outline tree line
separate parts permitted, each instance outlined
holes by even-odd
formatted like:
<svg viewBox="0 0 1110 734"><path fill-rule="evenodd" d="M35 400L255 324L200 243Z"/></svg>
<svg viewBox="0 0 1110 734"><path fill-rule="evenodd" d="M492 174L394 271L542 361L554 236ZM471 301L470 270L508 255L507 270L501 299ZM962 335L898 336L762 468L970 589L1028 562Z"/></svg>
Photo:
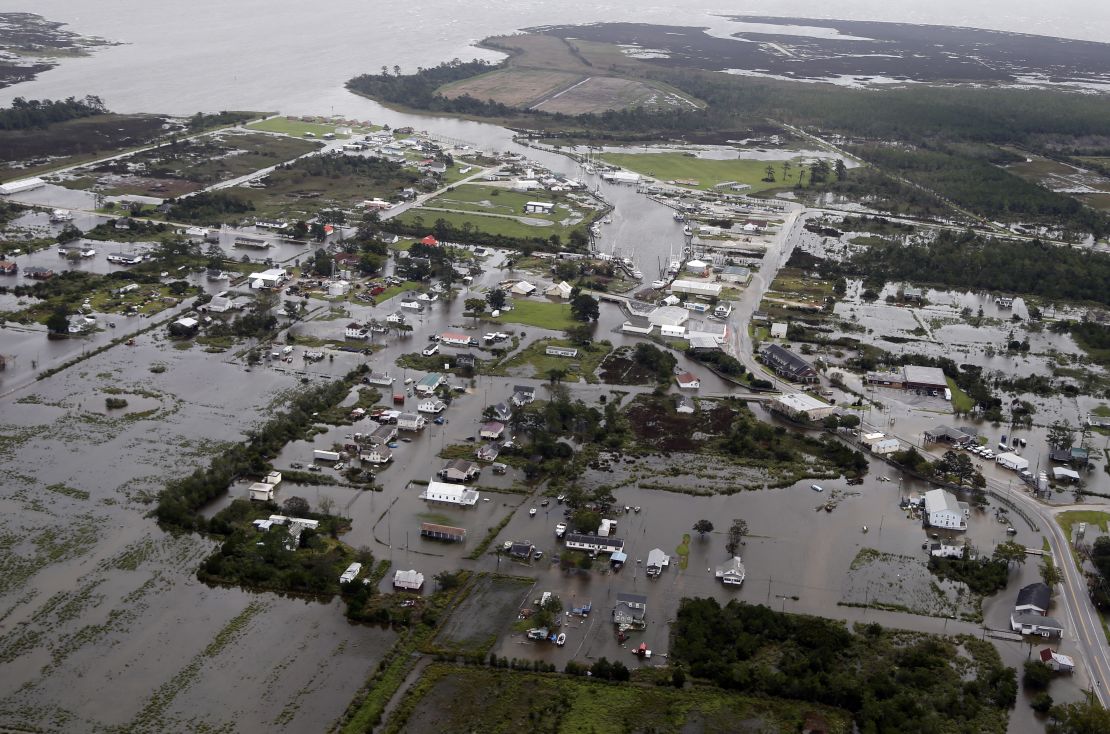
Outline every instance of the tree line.
<svg viewBox="0 0 1110 734"><path fill-rule="evenodd" d="M733 600L723 607L713 598L682 599L672 631L671 656L696 677L710 681L725 689L794 699L842 708L852 713L859 731L875 734L931 734L942 731L966 733L1003 730L1008 712L1017 698L1016 670L1004 666L992 645L968 636L955 640L918 633L888 631L875 623L851 631L840 622L811 616L781 614L763 606L755 606ZM957 642L972 656L966 669L958 663Z"/></svg>
<svg viewBox="0 0 1110 734"><path fill-rule="evenodd" d="M70 120L104 114L109 112L100 98L92 95L82 98L70 97L63 100L28 100L22 97L13 98L11 107L0 109L0 130L23 130L35 128L43 128L53 124Z"/></svg>

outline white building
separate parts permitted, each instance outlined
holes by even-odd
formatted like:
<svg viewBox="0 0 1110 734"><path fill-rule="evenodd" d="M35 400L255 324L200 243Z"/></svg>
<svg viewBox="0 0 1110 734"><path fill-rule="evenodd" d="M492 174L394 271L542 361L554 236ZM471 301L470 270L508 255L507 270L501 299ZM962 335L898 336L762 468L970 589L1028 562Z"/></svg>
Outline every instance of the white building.
<svg viewBox="0 0 1110 734"><path fill-rule="evenodd" d="M715 298L720 297L723 288L720 284L701 282L686 280L676 280L671 283L669 290L673 293L683 293L693 295L707 296Z"/></svg>
<svg viewBox="0 0 1110 734"><path fill-rule="evenodd" d="M440 343L447 346L462 347L466 347L470 346L471 338L465 334L457 332L444 332L439 337Z"/></svg>
<svg viewBox="0 0 1110 734"><path fill-rule="evenodd" d="M830 415L835 411L835 407L816 398L806 393L793 393L779 396L773 399L770 404L770 408L793 418L814 421L819 421Z"/></svg>
<svg viewBox="0 0 1110 734"><path fill-rule="evenodd" d="M695 390L700 388L700 379L691 373L687 372L684 372L676 376L676 383L680 389L690 389Z"/></svg>
<svg viewBox="0 0 1110 734"><path fill-rule="evenodd" d="M249 489L249 496L252 501L272 501L275 488L274 484L262 483L253 483Z"/></svg>
<svg viewBox="0 0 1110 734"><path fill-rule="evenodd" d="M341 297L346 295L350 290L350 283L345 280L339 280L329 283L328 288L328 295L334 297Z"/></svg>
<svg viewBox="0 0 1110 734"><path fill-rule="evenodd" d="M414 591L419 590L424 584L424 575L414 570L396 570L393 582L393 587L400 589Z"/></svg>
<svg viewBox="0 0 1110 734"><path fill-rule="evenodd" d="M746 577L746 570L740 556L735 556L725 563L716 567L715 573L715 577L721 580L724 585L741 585Z"/></svg>
<svg viewBox="0 0 1110 734"><path fill-rule="evenodd" d="M662 549L656 548L649 551L645 572L648 577L656 577L660 575L663 569L669 565L670 558Z"/></svg>
<svg viewBox="0 0 1110 734"><path fill-rule="evenodd" d="M424 413L437 414L443 412L447 408L446 404L441 401L434 399L430 399L419 402L418 406L418 412Z"/></svg>
<svg viewBox="0 0 1110 734"><path fill-rule="evenodd" d="M10 195L28 191L45 186L45 181L37 177L32 178L23 179L0 184L0 195Z"/></svg>
<svg viewBox="0 0 1110 734"><path fill-rule="evenodd" d="M348 339L364 339L368 337L368 330L356 322L351 322L346 326L345 333L345 337Z"/></svg>
<svg viewBox="0 0 1110 734"><path fill-rule="evenodd" d="M776 322L771 325L770 330L770 335L772 338L785 339L787 335L788 325L784 322Z"/></svg>
<svg viewBox="0 0 1110 734"><path fill-rule="evenodd" d="M463 485L440 482L432 479L418 498L425 500L470 507L475 505L478 501L480 493Z"/></svg>
<svg viewBox="0 0 1110 734"><path fill-rule="evenodd" d="M570 300L573 288L565 281L559 282L561 283L554 284L545 290L545 295L563 300Z"/></svg>
<svg viewBox="0 0 1110 734"><path fill-rule="evenodd" d="M361 461L373 464L385 464L392 460L392 451L387 444L381 443L372 443L367 450L362 451L359 457Z"/></svg>
<svg viewBox="0 0 1110 734"><path fill-rule="evenodd" d="M524 203L524 213L551 214L555 207L554 203L533 201Z"/></svg>
<svg viewBox="0 0 1110 734"><path fill-rule="evenodd" d="M1027 470L1030 464L1028 460L1014 453L1008 452L997 455L995 459L996 463L1005 468L1018 472Z"/></svg>
<svg viewBox="0 0 1110 734"><path fill-rule="evenodd" d="M968 504L957 501L954 495L942 489L936 489L925 492L925 509L924 520L928 526L940 528L959 530L966 530L969 513Z"/></svg>
<svg viewBox="0 0 1110 734"><path fill-rule="evenodd" d="M340 577L340 583L348 583L354 580L358 575L362 567L360 563L355 562L355 563L350 564Z"/></svg>
<svg viewBox="0 0 1110 734"><path fill-rule="evenodd" d="M251 274L249 277L250 289L257 289L276 288L283 284L288 278L286 271L281 268L275 268Z"/></svg>
<svg viewBox="0 0 1110 734"><path fill-rule="evenodd" d="M527 296L532 294L536 290L536 286L527 281L520 281L510 288L510 294L521 296Z"/></svg>
<svg viewBox="0 0 1110 734"><path fill-rule="evenodd" d="M426 421L424 417L415 413L402 413L397 420L397 427L402 430L413 431L418 431L424 428Z"/></svg>
<svg viewBox="0 0 1110 734"><path fill-rule="evenodd" d="M652 311L648 316L650 323L656 326L666 326L677 327L686 324L690 316L689 311L681 307L675 306L661 306Z"/></svg>

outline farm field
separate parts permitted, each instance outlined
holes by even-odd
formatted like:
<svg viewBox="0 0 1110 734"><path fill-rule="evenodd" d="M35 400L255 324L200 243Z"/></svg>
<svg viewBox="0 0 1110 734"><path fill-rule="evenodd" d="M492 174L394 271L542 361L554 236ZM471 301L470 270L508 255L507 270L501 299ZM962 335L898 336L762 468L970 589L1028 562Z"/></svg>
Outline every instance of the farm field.
<svg viewBox="0 0 1110 734"><path fill-rule="evenodd" d="M278 133L291 136L302 137L307 133L319 137L325 134L335 134L337 139L346 139L351 136L344 134L336 134L336 125L328 123L305 122L300 120L283 117L276 117L256 122L246 126L250 129L265 132Z"/></svg>
<svg viewBox="0 0 1110 734"><path fill-rule="evenodd" d="M543 675L513 671L436 664L429 666L383 730L389 734L433 731L540 732L639 731L711 734L728 732L799 731L807 714L818 713L828 725L828 732L849 732L849 716L840 710L787 700L749 697L707 687L685 690L633 684L615 685L555 674Z"/></svg>
<svg viewBox="0 0 1110 734"><path fill-rule="evenodd" d="M751 186L750 194L791 184L791 180L782 181L782 163L777 161L743 160L718 160L698 158L680 153L655 153L641 154L605 153L602 158L607 162L662 181L683 180L698 182L696 188L702 190L712 189L716 184L734 181ZM769 165L774 166L776 182L766 182L762 180ZM798 160L794 160L795 166L792 181L797 181Z"/></svg>
<svg viewBox="0 0 1110 734"><path fill-rule="evenodd" d="M499 323L514 323L557 331L568 329L577 323L571 318L569 305L558 303L538 301L518 300L513 303L513 309L509 311L503 311L497 319L488 319Z"/></svg>
<svg viewBox="0 0 1110 734"><path fill-rule="evenodd" d="M551 71L539 69L514 68L495 71L475 77L446 85L437 91L445 97L454 98L466 95L483 100L490 100L518 108L527 108L546 97L570 86L583 78L581 74L559 71Z"/></svg>
<svg viewBox="0 0 1110 734"><path fill-rule="evenodd" d="M592 77L534 105L533 109L545 112L578 115L617 109L625 109L642 107L646 109L697 109L698 105L685 96L641 81L615 77Z"/></svg>

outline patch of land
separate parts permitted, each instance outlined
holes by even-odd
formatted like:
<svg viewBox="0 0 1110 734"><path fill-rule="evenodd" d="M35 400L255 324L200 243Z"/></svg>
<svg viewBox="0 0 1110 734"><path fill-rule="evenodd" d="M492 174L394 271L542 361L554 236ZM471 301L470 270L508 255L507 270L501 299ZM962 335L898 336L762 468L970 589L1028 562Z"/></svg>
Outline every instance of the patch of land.
<svg viewBox="0 0 1110 734"><path fill-rule="evenodd" d="M828 724L828 732L850 732L850 718L844 711L781 699L748 697L708 687L681 691L652 685L614 685L556 674L545 675L485 668L465 668L437 663L429 667L387 724L387 733L443 731L480 731L495 734L517 732L653 731L659 734L716 734L797 731L809 712L819 712Z"/></svg>
<svg viewBox="0 0 1110 734"><path fill-rule="evenodd" d="M981 597L971 592L965 583L937 578L919 560L913 557L881 552L870 548L862 548L849 568L840 603L851 606L864 606L930 616L982 621Z"/></svg>
<svg viewBox="0 0 1110 734"><path fill-rule="evenodd" d="M512 310L504 311L496 318L486 316L487 320L499 323L512 323L538 327L553 331L563 331L578 323L571 318L570 308L567 304L527 300L514 301Z"/></svg>
<svg viewBox="0 0 1110 734"><path fill-rule="evenodd" d="M56 65L51 60L62 57L86 56L92 48L111 44L106 39L83 36L63 29L64 23L51 21L35 13L10 12L0 14L0 51L6 52L6 58L0 61L0 88L32 79Z"/></svg>
<svg viewBox="0 0 1110 734"><path fill-rule="evenodd" d="M684 186L701 190L713 189L718 183L733 182L747 185L746 193L755 193L792 184L791 180L781 180L783 175L781 161L766 161L741 159L729 160L706 159L683 153L649 153L643 154L621 153L605 153L602 158L607 162L667 182L675 181ZM769 166L774 169L774 180L764 181ZM794 158L795 171L792 181L797 181L797 169L802 161Z"/></svg>
<svg viewBox="0 0 1110 734"><path fill-rule="evenodd" d="M173 139L157 147L72 172L74 178L64 184L71 188L89 189L108 195L140 195L171 198L291 160L317 149L320 143L278 135L227 131L184 140Z"/></svg>
<svg viewBox="0 0 1110 734"><path fill-rule="evenodd" d="M518 68L520 69L504 69L446 85L438 91L447 98L454 98L468 95L477 99L491 100L513 107L526 109L558 92L584 79L580 74L550 70Z"/></svg>
<svg viewBox="0 0 1110 734"><path fill-rule="evenodd" d="M560 339L538 339L523 350L495 366L483 369L485 373L518 377L528 377L544 379L557 377L559 381L576 382L582 379L590 383L598 383L597 368L609 353L612 345L607 341L593 342L587 347L578 347L578 355L572 358L547 355L545 350L549 346L569 347L574 345L569 341ZM515 309L510 314L516 313Z"/></svg>
<svg viewBox="0 0 1110 734"><path fill-rule="evenodd" d="M439 652L469 656L484 656L493 645L499 635L509 627L534 583L532 579L487 574L478 576L466 593L465 599L455 607L430 644Z"/></svg>
<svg viewBox="0 0 1110 734"><path fill-rule="evenodd" d="M30 177L46 171L74 164L148 144L163 134L166 118L155 115L121 115L109 113L52 124L44 128L3 131L3 143L0 147L0 181Z"/></svg>

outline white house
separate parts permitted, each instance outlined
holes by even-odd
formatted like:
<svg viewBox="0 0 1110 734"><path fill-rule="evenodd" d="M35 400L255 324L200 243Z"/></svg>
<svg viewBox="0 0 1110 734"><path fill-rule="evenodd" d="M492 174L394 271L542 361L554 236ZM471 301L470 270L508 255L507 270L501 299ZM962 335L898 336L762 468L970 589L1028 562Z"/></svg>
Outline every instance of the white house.
<svg viewBox="0 0 1110 734"><path fill-rule="evenodd" d="M680 339L686 337L686 327L682 326L676 326L664 325L660 327L660 335L663 337L676 338Z"/></svg>
<svg viewBox="0 0 1110 734"><path fill-rule="evenodd" d="M440 343L447 346L464 347L470 346L470 337L465 334L457 332L444 332L439 337Z"/></svg>
<svg viewBox="0 0 1110 734"><path fill-rule="evenodd" d="M699 277L706 277L710 271L710 267L707 262L697 259L692 259L687 262L685 266L686 271L698 276Z"/></svg>
<svg viewBox="0 0 1110 734"><path fill-rule="evenodd" d="M364 339L368 337L368 330L356 322L351 322L346 326L345 333L345 337L348 339Z"/></svg>
<svg viewBox="0 0 1110 734"><path fill-rule="evenodd" d="M405 315L399 312L395 312L390 314L385 318L388 323L399 324L404 324L406 320Z"/></svg>
<svg viewBox="0 0 1110 734"><path fill-rule="evenodd" d="M648 577L655 577L660 575L663 569L669 565L669 557L662 549L656 548L649 551L645 570Z"/></svg>
<svg viewBox="0 0 1110 734"><path fill-rule="evenodd" d="M1053 670L1057 672L1072 672L1074 669L1074 661L1070 656L1064 655L1054 651L1049 648L1044 648L1039 654L1041 661Z"/></svg>
<svg viewBox="0 0 1110 734"><path fill-rule="evenodd" d="M680 389L693 389L695 390L700 388L700 379L691 373L687 372L684 372L676 376L676 381Z"/></svg>
<svg viewBox="0 0 1110 734"><path fill-rule="evenodd" d="M505 432L505 425L497 421L491 421L482 425L480 432L480 437L489 440L499 440Z"/></svg>
<svg viewBox="0 0 1110 734"><path fill-rule="evenodd" d="M420 302L416 300L402 300L399 305L400 308L418 312L423 312L425 309L424 305Z"/></svg>
<svg viewBox="0 0 1110 734"><path fill-rule="evenodd" d="M715 577L721 580L724 585L741 585L746 577L746 570L740 556L735 556L725 563L717 566L715 572Z"/></svg>
<svg viewBox="0 0 1110 734"><path fill-rule="evenodd" d="M447 408L446 404L441 401L434 399L430 399L419 402L418 406L418 412L424 413L437 414L443 412Z"/></svg>
<svg viewBox="0 0 1110 734"><path fill-rule="evenodd" d="M394 379L387 373L372 372L363 380L368 384L387 387L392 386Z"/></svg>
<svg viewBox="0 0 1110 734"><path fill-rule="evenodd" d="M481 470L480 466L473 462L461 459L453 459L448 461L444 468L440 470L439 476L451 482L463 482L470 481L478 477Z"/></svg>
<svg viewBox="0 0 1110 734"><path fill-rule="evenodd" d="M788 329L788 324L784 322L776 322L771 325L770 330L770 337L775 338L782 339L786 338Z"/></svg>
<svg viewBox="0 0 1110 734"><path fill-rule="evenodd" d="M360 453L360 460L366 462L374 464L385 464L392 460L392 450L384 443L372 443L368 449Z"/></svg>
<svg viewBox="0 0 1110 734"><path fill-rule="evenodd" d="M514 295L525 296L531 295L536 290L536 286L527 281L520 281L510 288L510 292Z"/></svg>
<svg viewBox="0 0 1110 734"><path fill-rule="evenodd" d="M283 284L287 279L287 274L285 270L281 268L274 268L249 275L249 284L251 289L257 289L276 288Z"/></svg>
<svg viewBox="0 0 1110 734"><path fill-rule="evenodd" d="M1063 625L1053 618L1036 614L1013 612L1010 618L1012 630L1023 635L1036 635L1044 637L1060 637L1063 633Z"/></svg>
<svg viewBox="0 0 1110 734"><path fill-rule="evenodd" d="M566 548L572 550L583 550L589 552L608 553L621 552L624 547L624 541L620 538L572 533L567 533L564 538Z"/></svg>
<svg viewBox="0 0 1110 734"><path fill-rule="evenodd" d="M563 300L569 300L573 289L566 281L562 281L559 283L553 284L545 290L545 295Z"/></svg>
<svg viewBox="0 0 1110 734"><path fill-rule="evenodd" d="M414 591L418 590L423 586L425 578L424 575L414 570L405 571L398 569L395 573L393 584L395 588Z"/></svg>
<svg viewBox="0 0 1110 734"><path fill-rule="evenodd" d="M399 417L397 423L398 430L417 431L424 429L426 422L424 417L415 413L402 413Z"/></svg>
<svg viewBox="0 0 1110 734"><path fill-rule="evenodd" d="M258 501L273 501L275 486L267 483L253 483L249 489L249 496L251 500Z"/></svg>
<svg viewBox="0 0 1110 734"><path fill-rule="evenodd" d="M646 335L652 333L654 327L647 315L637 314L631 314L621 327L621 332Z"/></svg>
<svg viewBox="0 0 1110 734"><path fill-rule="evenodd" d="M464 486L437 481L433 479L428 484L424 491L419 495L419 499L463 506L474 506L479 498L479 492Z"/></svg>
<svg viewBox="0 0 1110 734"><path fill-rule="evenodd" d="M438 388L446 382L446 378L441 373L429 373L416 384L415 391L422 396L429 396L435 393Z"/></svg>
<svg viewBox="0 0 1110 734"><path fill-rule="evenodd" d="M925 492L925 509L924 520L927 525L933 527L960 530L966 530L969 513L969 509L966 503L958 502L955 496L942 489L935 489Z"/></svg>

